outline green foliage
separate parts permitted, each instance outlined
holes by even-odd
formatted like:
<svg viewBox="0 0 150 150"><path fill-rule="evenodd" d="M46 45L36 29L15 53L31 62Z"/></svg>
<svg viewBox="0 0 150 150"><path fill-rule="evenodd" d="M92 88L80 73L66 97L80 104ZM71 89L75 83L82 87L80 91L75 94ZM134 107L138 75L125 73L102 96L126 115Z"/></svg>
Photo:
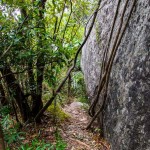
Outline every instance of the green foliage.
<svg viewBox="0 0 150 150"><path fill-rule="evenodd" d="M3 117L7 116L9 113L10 115L11 109L7 104L6 106L2 106L0 109L0 115Z"/></svg>
<svg viewBox="0 0 150 150"><path fill-rule="evenodd" d="M31 144L29 144L21 145L19 149L18 147L18 150L54 150L54 145L53 145L49 143L47 143L43 140L41 141L37 139L33 139L35 140L32 140Z"/></svg>
<svg viewBox="0 0 150 150"><path fill-rule="evenodd" d="M59 134L60 133L56 133L55 135L56 139L56 144L53 144L47 143L43 140L36 139L32 140L31 144L28 144L22 145L17 149L20 150L65 150L65 149L67 146L68 145L64 142Z"/></svg>
<svg viewBox="0 0 150 150"><path fill-rule="evenodd" d="M8 1L4 1L1 4L5 3L5 11L1 11L1 20L2 24L1 25L2 38L1 45L2 43L1 52L4 52L11 43L14 43L11 49L4 59L4 60L8 59L12 67L17 68L17 70L21 70L23 68L19 65L25 66L27 62L32 61L35 63L40 52L44 53L44 60L46 64L45 78L49 83L52 87L57 81L57 77L59 74L62 67L70 60L74 58L74 54L80 43L82 41L84 29L84 21L86 17L90 12L86 11L91 7L89 0L82 0L72 1L72 14L71 11L71 2L69 1L59 0L55 1L51 0L47 0L45 10L43 10L44 18L42 19L39 18L39 1L35 0L33 4L29 0L21 1L12 0ZM27 21L24 21L25 16L21 13L23 9L28 15ZM65 5L65 10L63 15L62 15L64 8Z"/></svg>
<svg viewBox="0 0 150 150"><path fill-rule="evenodd" d="M0 110L0 113L2 117L1 122L0 121L3 131L4 135L4 139L7 143L7 145L9 145L15 142L20 143L24 138L23 139L24 134L23 132L19 132L18 129L19 129L19 125L16 123L14 123L13 118L12 119L9 113L11 112L11 108L8 107L10 106L2 106Z"/></svg>
<svg viewBox="0 0 150 150"><path fill-rule="evenodd" d="M93 11L95 4L96 0L92 1L86 0L56 0L47 0L43 9L41 8L41 4L39 0L34 0L33 2L29 0L22 1L12 0L4 0L0 2L1 7L0 10L0 31L1 29L0 36L0 56L5 53L10 45L12 45L10 49L0 61L0 66L4 66L5 63L9 64L13 72L20 72L22 73L17 75L18 83L23 83L23 89L25 93L30 93L31 91L29 83L30 77L28 74L28 66L30 63L33 71L34 79L33 79L37 84L37 74L40 74L39 69L36 65L40 56L40 62L44 64L44 81L48 84L50 88L55 89L60 81L60 75L62 78L62 70L67 70L71 63L70 63L74 57L76 51L83 39L84 27L88 15ZM38 89L36 83L34 89Z"/></svg>
<svg viewBox="0 0 150 150"><path fill-rule="evenodd" d="M81 71L75 71L77 72L73 72L72 81L72 85L74 97L75 95L78 100L79 101L83 103L87 103L88 102L87 99L85 86L83 74Z"/></svg>
<svg viewBox="0 0 150 150"><path fill-rule="evenodd" d="M68 114L65 112L63 110L59 104L58 104L55 106L53 102L48 108L48 110L53 117L55 117L56 120L60 122L67 120L69 118L70 118L69 114Z"/></svg>
<svg viewBox="0 0 150 150"><path fill-rule="evenodd" d="M8 145L14 143L15 142L19 142L19 143L24 139L23 135L24 137L24 133L22 132L18 132L16 128L10 128L9 130L5 130L4 138Z"/></svg>
<svg viewBox="0 0 150 150"><path fill-rule="evenodd" d="M43 140L36 139L38 138L32 140L31 143L23 144L25 145L21 144L23 139L24 141L25 134L24 132L20 132L17 125L14 125L14 124L13 120L10 119L10 115L8 114L2 119L1 124L3 129L4 137L5 140L7 144L7 150L12 150L11 145L11 144L16 143L21 146L18 147L20 148L15 148L15 150L65 150L65 149L67 145L62 139L59 133L57 132L55 133L56 143L57 144L53 144L47 143ZM64 118L69 117L67 115L60 111L59 113L61 113L61 116L64 120ZM4 109L1 110L4 111Z"/></svg>
<svg viewBox="0 0 150 150"><path fill-rule="evenodd" d="M3 130L4 135L4 139L7 143L8 145L14 143L14 142L18 142L20 143L24 138L23 139L24 134L23 132L19 132L18 129L19 126L16 124L15 125L12 119L11 119L9 114L7 115L6 116L2 118L1 123Z"/></svg>
<svg viewBox="0 0 150 150"><path fill-rule="evenodd" d="M56 144L53 144L47 143L43 140L36 139L38 138L32 140L31 143L23 144L25 145L21 144L23 139L24 141L25 134L24 132L20 132L17 125L14 125L14 123L12 119L10 119L10 115L8 114L2 119L1 124L3 129L4 137L5 142L6 140L7 146L7 150L12 150L11 145L11 144L15 143L21 146L18 147L20 148L15 148L15 150L65 150L65 149L67 145L62 139L59 133L57 131L55 135L56 140ZM64 114L60 110L62 116L60 117L64 118L62 117L66 118L67 116L68 115ZM5 112L6 108L1 110L3 112Z"/></svg>
<svg viewBox="0 0 150 150"><path fill-rule="evenodd" d="M57 130L55 134L56 142L56 147L55 145L56 149L57 150L65 150L65 149L67 146L66 142L63 141L61 136L60 135L60 134Z"/></svg>

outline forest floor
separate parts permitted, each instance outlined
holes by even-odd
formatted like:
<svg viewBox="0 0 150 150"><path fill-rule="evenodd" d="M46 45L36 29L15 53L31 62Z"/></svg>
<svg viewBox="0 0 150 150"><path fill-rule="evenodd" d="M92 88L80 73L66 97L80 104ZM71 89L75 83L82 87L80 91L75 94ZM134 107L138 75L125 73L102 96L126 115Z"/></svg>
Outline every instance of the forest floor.
<svg viewBox="0 0 150 150"><path fill-rule="evenodd" d="M90 119L87 113L87 110L83 107L81 102L71 102L73 103L64 106L63 110L70 116L67 120L62 123L57 124L57 128L52 122L53 120L47 114L43 120L42 124L38 125L36 125L33 129L33 124L31 125L29 125L24 129L27 134L27 137L25 141L24 139L24 144L29 142L29 140L34 139L37 135L41 138L39 139L44 139L45 141L50 142L54 144L56 141L55 135L56 131L57 130L61 136L62 139L67 143L67 147L66 150L109 150L109 144L104 140L100 137L99 130L97 130L95 129L94 131L88 130L85 129Z"/></svg>
<svg viewBox="0 0 150 150"><path fill-rule="evenodd" d="M62 132L64 136L65 141L67 141L68 145L68 146L67 150L109 150L109 147L107 143L101 138L99 133L97 132L100 130L98 130L94 132L85 129L88 123L90 118L89 117L86 110L82 104L83 103L78 102L74 102L69 105L65 106L64 110L68 113L69 113L71 117L68 124L64 125L62 129Z"/></svg>

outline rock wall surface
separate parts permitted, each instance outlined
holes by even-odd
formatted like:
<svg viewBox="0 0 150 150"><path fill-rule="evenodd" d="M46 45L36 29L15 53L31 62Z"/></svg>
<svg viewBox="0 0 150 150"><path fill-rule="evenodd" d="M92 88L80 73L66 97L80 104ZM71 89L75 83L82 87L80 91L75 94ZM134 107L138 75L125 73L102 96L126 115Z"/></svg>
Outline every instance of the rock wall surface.
<svg viewBox="0 0 150 150"><path fill-rule="evenodd" d="M111 150L150 150L150 0L137 0L137 2L133 12L121 43L118 50L113 66L111 74L109 83L108 96L106 106L104 112L104 117L103 121L104 127L104 136L107 138L111 145ZM81 65L84 75L87 91L90 99L94 96L96 87L98 85L101 68L103 52L104 49L108 40L115 11L116 11L117 0L103 0L101 6L105 5L98 13L97 19L91 34L87 42L82 51L82 56ZM120 5L119 16L116 23L115 27L115 31L113 35L114 40L116 34L120 20L120 16L124 5L126 0L122 0ZM129 0L128 8L126 12L125 19L129 12L133 0ZM110 48L111 50L113 41L112 39Z"/></svg>

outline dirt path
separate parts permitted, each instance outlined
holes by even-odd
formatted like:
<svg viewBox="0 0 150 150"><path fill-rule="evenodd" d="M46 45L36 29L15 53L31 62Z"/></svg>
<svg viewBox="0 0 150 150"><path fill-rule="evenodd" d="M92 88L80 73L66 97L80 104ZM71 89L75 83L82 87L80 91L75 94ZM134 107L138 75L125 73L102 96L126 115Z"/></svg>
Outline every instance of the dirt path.
<svg viewBox="0 0 150 150"><path fill-rule="evenodd" d="M100 139L99 134L97 133L93 133L90 131L85 130L85 128L87 125L89 121L89 119L87 113L80 102L74 102L69 105L64 107L64 111L66 111L71 117L69 121L69 122L63 124L61 130L61 134L63 138L66 142L67 141L68 146L66 150L108 150L109 148L109 147L104 140Z"/></svg>
<svg viewBox="0 0 150 150"><path fill-rule="evenodd" d="M62 109L71 116L68 120L69 121L65 121L56 126L54 123L52 118L51 118L48 113L42 120L43 120L41 124L37 125L34 127L33 128L34 124L31 124L25 127L24 130L24 132L28 133L26 134L26 138L23 142L23 144L28 143L37 137L43 140L43 139L49 143L55 144L56 142L55 135L56 131L56 127L59 132L63 140L67 143L67 147L66 150L109 150L109 146L105 141L101 139L99 134L98 132L92 133L94 132L85 129L89 121L89 118L86 110L83 108L82 103L78 102L74 102L69 105L67 105Z"/></svg>

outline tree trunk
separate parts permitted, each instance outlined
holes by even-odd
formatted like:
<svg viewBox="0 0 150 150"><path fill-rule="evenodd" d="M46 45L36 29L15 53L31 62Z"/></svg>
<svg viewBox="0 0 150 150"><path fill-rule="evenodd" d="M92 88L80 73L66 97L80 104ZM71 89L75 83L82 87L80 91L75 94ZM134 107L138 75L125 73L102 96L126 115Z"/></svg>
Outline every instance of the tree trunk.
<svg viewBox="0 0 150 150"><path fill-rule="evenodd" d="M5 94L4 87L3 89L2 81L0 81L0 105L6 105L7 104L7 100Z"/></svg>
<svg viewBox="0 0 150 150"><path fill-rule="evenodd" d="M33 101L36 101L36 96L37 98L36 93L36 85L34 77L33 68L33 64L32 66L33 62L31 60L28 64L28 71L29 85L30 88L31 100L33 104Z"/></svg>
<svg viewBox="0 0 150 150"><path fill-rule="evenodd" d="M36 99L34 99L32 107L32 111L34 118L42 108L43 107L42 96L42 86L44 75L44 69L45 65L44 54L43 52L40 52L39 55L37 59L36 68L37 66L37 84L36 95ZM37 25L38 25L40 30L41 30L41 34L40 32L37 36L39 40L38 46L39 50L39 52L41 48L42 49L44 45L43 46L43 42L45 38L43 34L42 33L45 33L45 25L43 21L44 16L44 12L42 11L46 8L45 7L46 0L41 0L41 2L39 6L39 18L41 21L40 23L38 19Z"/></svg>
<svg viewBox="0 0 150 150"><path fill-rule="evenodd" d="M12 71L11 70L10 66L6 65L8 66L4 66L3 69L0 70L3 76L5 76L4 79L7 84L10 94L11 95L14 97L17 103L20 110L21 115L24 122L28 120L30 117L30 108L27 102L27 100L19 84Z"/></svg>
<svg viewBox="0 0 150 150"><path fill-rule="evenodd" d="M41 55L37 60L37 66L36 64L37 68L37 82L36 95L35 99L33 99L32 109L32 113L34 117L36 116L38 112L42 109L43 105L42 98L42 86L44 73L44 69L45 63L41 63L44 61L40 59L42 58L43 60L43 58Z"/></svg>

